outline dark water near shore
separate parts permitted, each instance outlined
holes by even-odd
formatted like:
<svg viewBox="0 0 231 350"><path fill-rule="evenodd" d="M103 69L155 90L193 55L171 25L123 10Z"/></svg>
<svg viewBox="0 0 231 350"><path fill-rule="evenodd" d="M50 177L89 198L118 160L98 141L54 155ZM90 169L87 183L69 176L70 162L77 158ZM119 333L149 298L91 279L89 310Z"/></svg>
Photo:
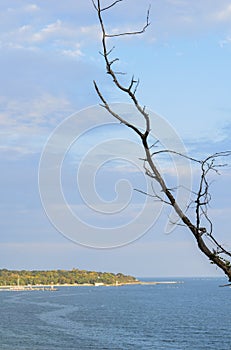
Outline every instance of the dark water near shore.
<svg viewBox="0 0 231 350"><path fill-rule="evenodd" d="M55 292L44 291L20 292L0 291L0 350L43 350L100 349L116 350L145 349L198 350L207 349L231 350L231 287L219 288L219 284L226 283L225 279L186 279L182 284L170 285L145 285L114 287L64 287Z"/></svg>

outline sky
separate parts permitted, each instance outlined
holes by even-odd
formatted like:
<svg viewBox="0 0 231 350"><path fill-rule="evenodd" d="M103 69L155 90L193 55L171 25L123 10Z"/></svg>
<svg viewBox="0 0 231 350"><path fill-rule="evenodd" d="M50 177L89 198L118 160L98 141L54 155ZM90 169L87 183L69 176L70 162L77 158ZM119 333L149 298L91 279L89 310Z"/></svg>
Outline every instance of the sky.
<svg viewBox="0 0 231 350"><path fill-rule="evenodd" d="M118 123L99 106L99 99L94 89L93 80L97 82L106 99L127 119L132 114L141 128L143 122L136 116L128 98L117 90L105 71L101 50L101 36L96 13L91 0L43 1L2 0L0 6L0 60L1 74L0 101L0 160L1 164L0 183L1 205L0 216L0 268L17 269L66 269L77 268L90 270L120 272L139 276L164 277L187 276L221 276L220 272L199 252L193 239L185 228L168 224L169 209L137 191L150 191L150 184L143 173L142 150L136 136L122 125ZM113 49L110 57L119 59L114 66L117 71L127 73L119 76L122 82L128 85L132 75L140 81L137 92L137 97L142 105L147 106L153 123L153 140L160 139L164 145L171 147L169 138L179 150L187 150L189 155L201 158L218 151L230 150L231 122L231 101L230 97L231 79L230 59L231 55L231 2L227 0L205 0L201 1L179 0L125 0L103 13L106 27L110 33L138 30L145 24L146 12L150 5L150 25L143 35L123 37L108 40L108 47ZM231 175L229 166L222 170L222 175L212 179L213 198L210 210L216 235L230 248L229 218L231 213L230 200L230 185ZM160 159L158 165L170 183L177 185L174 179L196 188L198 172L187 163L182 164L172 160ZM183 192L178 195L183 204L189 197ZM106 8L111 2L106 0L101 2Z"/></svg>

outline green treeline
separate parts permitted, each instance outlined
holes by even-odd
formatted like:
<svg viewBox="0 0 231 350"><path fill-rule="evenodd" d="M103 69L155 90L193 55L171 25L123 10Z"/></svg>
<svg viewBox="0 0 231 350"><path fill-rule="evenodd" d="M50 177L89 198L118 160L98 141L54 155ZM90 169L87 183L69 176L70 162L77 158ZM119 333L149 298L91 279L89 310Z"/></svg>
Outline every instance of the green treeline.
<svg viewBox="0 0 231 350"><path fill-rule="evenodd" d="M81 270L74 268L71 270L52 270L44 271L36 270L32 271L22 270L19 271L15 270L0 269L0 286L10 285L13 286L18 284L23 285L36 285L40 284L44 285L57 284L89 284L102 283L106 284L125 283L134 282L136 281L135 277L124 275L121 273L116 274L107 272L101 272Z"/></svg>

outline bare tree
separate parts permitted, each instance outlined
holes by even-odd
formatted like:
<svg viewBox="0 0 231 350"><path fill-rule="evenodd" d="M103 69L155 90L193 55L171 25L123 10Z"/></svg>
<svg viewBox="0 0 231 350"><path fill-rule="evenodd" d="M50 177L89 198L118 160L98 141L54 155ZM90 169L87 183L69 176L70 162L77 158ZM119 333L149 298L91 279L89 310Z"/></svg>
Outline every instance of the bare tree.
<svg viewBox="0 0 231 350"><path fill-rule="evenodd" d="M208 207L211 200L210 185L208 178L209 174L213 172L218 173L220 167L225 165L219 163L219 158L231 156L231 151L218 152L205 158L204 160L198 160L179 153L173 150L162 149L154 152L152 146L149 146L151 123L149 115L145 107L141 105L137 98L136 94L139 83L133 76L130 80L127 86L121 82L120 76L123 72L116 72L113 68L113 64L120 59L116 58L110 58L114 47L109 49L107 45L107 38L137 35L143 34L150 24L149 17L149 9L148 9L144 26L140 30L127 32L123 32L116 34L109 34L106 30L103 18L103 12L110 10L124 0L116 0L108 6L102 8L100 0L92 0L93 5L97 13L102 35L102 54L106 67L106 72L112 79L112 81L116 88L128 96L143 119L145 123L145 130L142 130L134 124L127 121L112 109L94 80L94 87L101 101L101 106L105 108L112 116L132 130L139 136L145 153L144 164L144 171L152 180L158 183L163 197L159 196L154 192L152 196L171 206L174 210L183 225L189 230L196 240L199 250L208 258L210 262L220 268L228 278L231 283L231 252L226 249L215 237L213 230L213 225L208 213ZM173 190L167 184L164 177L158 169L156 163L156 157L162 153L169 154L173 153L180 157L185 157L199 165L200 169L200 176L197 190L191 192L194 215L193 220L188 212L184 212L177 200Z"/></svg>

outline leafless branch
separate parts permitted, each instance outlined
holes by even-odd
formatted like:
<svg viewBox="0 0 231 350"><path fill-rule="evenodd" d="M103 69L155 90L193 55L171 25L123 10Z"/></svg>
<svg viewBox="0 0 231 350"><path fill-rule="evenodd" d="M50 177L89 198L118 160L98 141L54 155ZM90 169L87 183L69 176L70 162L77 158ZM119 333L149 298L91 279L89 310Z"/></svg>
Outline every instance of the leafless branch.
<svg viewBox="0 0 231 350"><path fill-rule="evenodd" d="M117 89L129 97L145 122L145 131L140 130L135 124L130 123L114 111L110 106L98 87L94 80L95 89L102 103L101 106L105 108L112 116L125 125L133 130L139 137L141 141L145 155L143 161L145 174L159 185L159 189L163 196L156 193L152 182L153 196L144 191L138 190L137 191L172 206L181 221L179 224L187 227L194 237L200 250L209 260L223 271L231 282L231 262L220 256L222 254L231 258L231 253L224 248L213 235L213 226L208 214L208 210L211 199L209 176L211 172L219 173L218 170L225 165L217 163L217 160L223 157L227 157L231 155L231 151L219 152L207 157L205 160L198 160L185 154L182 154L173 150L161 150L151 153L151 148L156 146L156 141L152 146L148 147L148 140L150 132L150 118L145 108L141 106L136 96L136 92L139 84L139 80L135 80L133 75L127 87L116 76L122 72L115 72L112 67L115 62L119 60L118 58L113 58L109 60L109 56L114 48L107 50L107 38L111 38L121 36L142 34L150 24L149 18L150 14L150 6L147 12L146 23L141 30L116 34L107 34L102 16L103 11L113 8L119 2L123 0L117 0L113 2L108 6L102 9L100 0L92 0L94 8L97 12L102 35L102 51L101 55L103 56L106 68L106 73L111 76L112 82ZM158 169L155 163L155 156L166 153L177 155L186 159L199 165L201 172L198 189L191 192L194 199L190 204L187 209L194 203L195 216L192 220L187 213L183 211L175 196L174 189L168 186L163 176ZM207 243L204 239L206 237L215 245L215 249L210 249Z"/></svg>
<svg viewBox="0 0 231 350"><path fill-rule="evenodd" d="M159 140L155 141L149 148L150 149L154 147L158 147L157 146L159 142Z"/></svg>
<svg viewBox="0 0 231 350"><path fill-rule="evenodd" d="M230 282L229 284L220 285L219 287L228 287L226 286L230 287L231 286Z"/></svg>
<svg viewBox="0 0 231 350"><path fill-rule="evenodd" d="M107 10L114 6L119 2L124 1L122 0L117 0L110 5L100 10L103 11Z"/></svg>
<svg viewBox="0 0 231 350"><path fill-rule="evenodd" d="M197 159L191 157L182 153L176 151L170 150L166 150L167 149L163 150L160 150L152 153L151 156L153 157L155 155L161 154L163 153L174 154L179 156L185 158L194 162L201 163L201 161Z"/></svg>
<svg viewBox="0 0 231 350"><path fill-rule="evenodd" d="M122 123L126 125L128 127L132 129L133 129L141 138L142 134L139 129L134 126L134 125L129 123L125 120L119 115L112 110L103 96L100 91L95 81L92 83L94 83L95 89L98 95L103 103L101 106L105 108L110 114Z"/></svg>
<svg viewBox="0 0 231 350"><path fill-rule="evenodd" d="M159 198L155 195L151 195L153 194L148 193L145 191L143 191L139 189L134 189L135 191L140 193L146 196L150 197L154 199L154 202L158 202L156 201L160 202L161 201L162 203L162 199Z"/></svg>
<svg viewBox="0 0 231 350"><path fill-rule="evenodd" d="M150 15L150 10L151 6L150 5L147 11L146 19L146 23L141 30L125 32L123 32L115 34L105 34L105 37L110 38L124 36L136 35L143 34L151 23L150 23L149 19ZM113 6L113 4L106 8L104 9L107 9ZM118 0L121 1L123 0ZM116 2L118 2L117 0Z"/></svg>
<svg viewBox="0 0 231 350"><path fill-rule="evenodd" d="M97 0L97 7L94 2L95 8L97 10L99 22L101 27L102 37L103 56L105 61L107 74L108 73L112 78L113 82L118 89L127 94L128 94L138 111L143 117L145 119L146 125L146 129L144 135L147 139L147 137L150 131L150 122L148 114L145 111L140 105L136 97L135 98L135 93L131 91L131 87L130 89L122 85L119 81L115 73L112 68L112 63L109 61L108 56L109 52L107 49L106 39L108 35L106 33L105 27L103 22L101 4L100 5L100 0ZM147 23L145 27L143 28L146 28L148 23L149 26L149 17L150 9L149 7L147 14ZM109 6L112 7L118 2L116 2ZM136 33L131 33L128 35L133 35ZM98 88L97 94L98 93L99 89ZM129 87L132 84L130 83Z"/></svg>

